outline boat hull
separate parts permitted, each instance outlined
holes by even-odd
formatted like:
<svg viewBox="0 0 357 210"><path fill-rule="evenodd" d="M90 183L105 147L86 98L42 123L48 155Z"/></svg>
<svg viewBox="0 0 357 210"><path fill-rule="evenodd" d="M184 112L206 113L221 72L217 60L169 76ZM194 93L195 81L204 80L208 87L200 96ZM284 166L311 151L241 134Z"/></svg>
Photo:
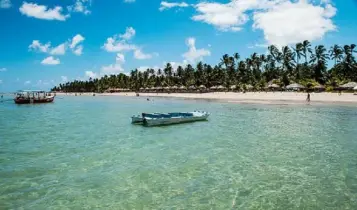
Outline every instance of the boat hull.
<svg viewBox="0 0 357 210"><path fill-rule="evenodd" d="M189 118L168 118L152 119L148 119L144 118L143 123L144 126L152 127L153 126L161 126L177 124L194 122L199 121L206 121L208 117L208 115L206 116L195 117Z"/></svg>
<svg viewBox="0 0 357 210"><path fill-rule="evenodd" d="M48 103L52 103L54 101L54 97L47 97L49 98L37 99L32 99L24 98L26 99L19 98L15 98L14 101L16 104L35 104Z"/></svg>
<svg viewBox="0 0 357 210"><path fill-rule="evenodd" d="M132 116L132 124L139 124L143 123L143 118L140 116Z"/></svg>

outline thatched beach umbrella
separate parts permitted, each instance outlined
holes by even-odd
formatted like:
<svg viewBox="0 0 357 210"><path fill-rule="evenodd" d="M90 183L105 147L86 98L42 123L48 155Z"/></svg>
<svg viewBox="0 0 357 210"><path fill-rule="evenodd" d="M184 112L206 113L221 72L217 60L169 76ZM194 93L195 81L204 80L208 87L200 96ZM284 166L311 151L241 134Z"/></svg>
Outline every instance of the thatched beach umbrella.
<svg viewBox="0 0 357 210"><path fill-rule="evenodd" d="M254 88L252 85L248 84L247 86L246 84L246 89L250 90Z"/></svg>
<svg viewBox="0 0 357 210"><path fill-rule="evenodd" d="M172 86L171 89L175 89L174 90L179 88L176 86Z"/></svg>
<svg viewBox="0 0 357 210"><path fill-rule="evenodd" d="M230 88L231 89L233 90L237 88L237 86L235 85L231 85Z"/></svg>
<svg viewBox="0 0 357 210"><path fill-rule="evenodd" d="M192 85L192 86L189 87L189 89L196 89L196 87Z"/></svg>
<svg viewBox="0 0 357 210"><path fill-rule="evenodd" d="M270 88L280 88L280 86L276 84L271 84L267 87Z"/></svg>
<svg viewBox="0 0 357 210"><path fill-rule="evenodd" d="M357 86L357 83L355 82L351 82L347 83L343 85L340 86L340 88L345 89L352 89Z"/></svg>
<svg viewBox="0 0 357 210"><path fill-rule="evenodd" d="M353 90L357 90L357 86L356 85L353 89Z"/></svg>
<svg viewBox="0 0 357 210"><path fill-rule="evenodd" d="M313 87L313 89L318 90L325 90L325 86L324 86L320 84L316 85Z"/></svg>
<svg viewBox="0 0 357 210"><path fill-rule="evenodd" d="M225 87L221 85L220 85L216 88L219 89L225 89Z"/></svg>
<svg viewBox="0 0 357 210"><path fill-rule="evenodd" d="M179 89L183 90L187 88L185 86L181 86L180 85Z"/></svg>
<svg viewBox="0 0 357 210"><path fill-rule="evenodd" d="M206 86L202 85L200 85L199 88L202 89L206 89Z"/></svg>
<svg viewBox="0 0 357 210"><path fill-rule="evenodd" d="M216 90L217 88L217 86L213 86L209 88L212 90Z"/></svg>
<svg viewBox="0 0 357 210"><path fill-rule="evenodd" d="M297 90L304 89L306 88L302 85L297 83L292 83L294 84L291 84L287 86L286 85L286 89Z"/></svg>

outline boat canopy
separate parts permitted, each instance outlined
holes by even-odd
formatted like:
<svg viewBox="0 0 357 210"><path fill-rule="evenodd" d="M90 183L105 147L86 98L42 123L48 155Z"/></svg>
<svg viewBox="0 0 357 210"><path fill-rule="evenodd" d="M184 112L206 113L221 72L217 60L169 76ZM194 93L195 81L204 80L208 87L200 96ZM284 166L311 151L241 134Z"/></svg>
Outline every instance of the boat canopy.
<svg viewBox="0 0 357 210"><path fill-rule="evenodd" d="M16 92L23 93L23 92L30 93L43 93L48 91L38 90L19 90Z"/></svg>

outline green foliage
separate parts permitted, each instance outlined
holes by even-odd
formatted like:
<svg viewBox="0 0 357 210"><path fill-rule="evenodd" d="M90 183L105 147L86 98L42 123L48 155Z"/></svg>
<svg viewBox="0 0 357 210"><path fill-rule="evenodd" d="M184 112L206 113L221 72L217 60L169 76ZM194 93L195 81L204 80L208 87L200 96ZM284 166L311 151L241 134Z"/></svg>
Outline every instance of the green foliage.
<svg viewBox="0 0 357 210"><path fill-rule="evenodd" d="M87 81L74 81L65 83L53 88L52 91L79 92L103 92L113 88L129 89L133 91L137 91L141 88L154 87L179 86L184 86L188 87L192 85L197 86L203 85L207 87L222 85L229 88L231 85L238 84L237 89L248 90L247 85L251 85L257 90L265 88L268 82L272 81L282 87L297 82L307 87L313 87L320 84L333 88L341 84L351 81L357 81L357 66L355 58L356 50L356 45L352 44L343 46L334 45L328 51L323 45L319 45L313 48L308 40L301 43L297 43L294 48L286 46L279 49L273 45L268 47L268 51L267 55L254 53L246 59L242 59L238 53L232 55L224 54L220 60L219 64L213 66L200 62L195 67L191 65L174 67L169 63L161 70L148 69L142 72L137 70L132 70L129 75L124 74L112 75L106 75L101 78L91 78ZM327 68L327 63L330 58L334 62L334 66L329 70Z"/></svg>

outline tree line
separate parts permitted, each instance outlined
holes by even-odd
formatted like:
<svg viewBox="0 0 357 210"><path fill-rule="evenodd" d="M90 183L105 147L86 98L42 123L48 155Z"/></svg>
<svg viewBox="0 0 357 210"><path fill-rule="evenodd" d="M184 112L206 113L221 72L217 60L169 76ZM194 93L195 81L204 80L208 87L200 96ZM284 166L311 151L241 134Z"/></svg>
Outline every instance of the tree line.
<svg viewBox="0 0 357 210"><path fill-rule="evenodd" d="M319 84L324 85L331 89L335 88L341 84L352 81L357 81L357 66L355 58L356 48L355 44L341 46L337 45L332 46L328 49L323 45L319 45L312 47L310 42L306 40L291 47L285 46L280 49L274 45L268 46L268 54L262 54L252 53L249 58L242 59L238 53L231 55L226 54L222 56L219 63L214 66L200 62L194 66L190 64L183 66L178 66L175 70L170 63L167 63L163 69L154 70L150 68L145 71L132 70L129 75L121 73L117 75L106 75L100 78L91 78L87 81L81 81L77 80L59 85L51 89L53 91L76 92L102 92L112 88L117 88L128 89L136 91L142 88L150 87L189 86L199 86L204 84L207 88L220 85L228 87L235 84L239 89L247 85L251 85L256 89L266 87L267 83L272 82L283 87L295 82L307 86ZM328 63L330 59L333 63L332 68L328 69Z"/></svg>

